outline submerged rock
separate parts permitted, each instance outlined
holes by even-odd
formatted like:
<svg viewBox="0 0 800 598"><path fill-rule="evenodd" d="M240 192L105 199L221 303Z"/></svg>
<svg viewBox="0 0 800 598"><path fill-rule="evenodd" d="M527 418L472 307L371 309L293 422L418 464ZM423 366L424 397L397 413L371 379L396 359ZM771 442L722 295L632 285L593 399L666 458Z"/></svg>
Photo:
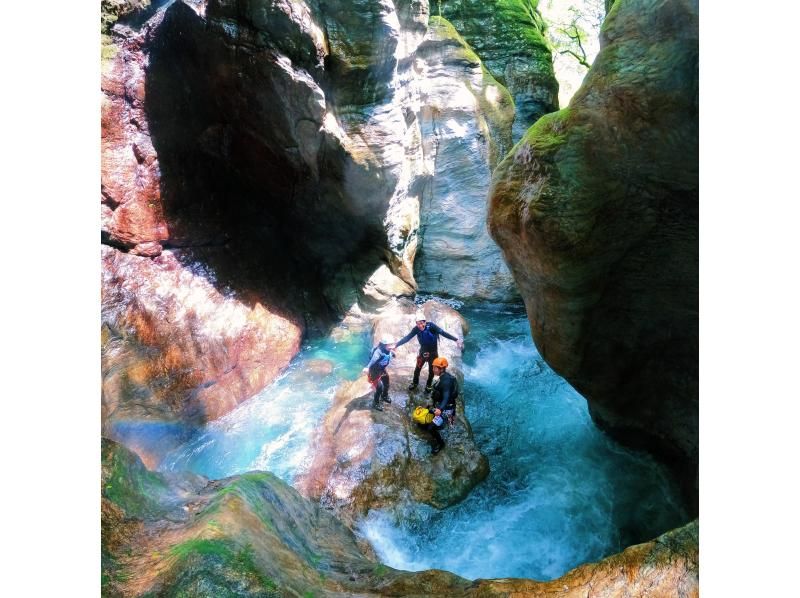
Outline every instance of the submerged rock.
<svg viewBox="0 0 800 598"><path fill-rule="evenodd" d="M463 376L461 369L461 353L455 343L440 336L439 351L450 363L448 370L458 378L462 392L458 401L455 423L442 432L447 446L436 456L430 454L431 437L410 419L415 406L429 404L429 397L423 393L427 366L423 370L418 391L408 391L419 345L415 339L401 347L389 367L391 404L383 403L383 412L371 409L373 390L364 375L355 381L343 384L336 394L333 404L322 421L315 442L314 458L309 470L296 481L302 493L338 511L347 521L365 513L371 508L399 506L409 501L421 502L441 509L462 500L473 487L485 478L489 470L488 462L474 442L470 425L464 413ZM374 324L374 339L386 337L398 340L414 326L415 306L410 302L399 302L384 308ZM428 302L424 307L427 317L458 338L462 338L466 330L465 322L456 311L440 303Z"/></svg>
<svg viewBox="0 0 800 598"><path fill-rule="evenodd" d="M594 420L621 440L647 448L664 456L675 468L687 487L691 510L695 510L698 441L698 13L696 1L633 0L614 4L602 31L601 50L583 84L568 108L539 120L498 167L491 196L490 227L507 260L525 301L535 343L548 363L586 397Z"/></svg>
<svg viewBox="0 0 800 598"><path fill-rule="evenodd" d="M147 472L137 457L115 442L103 441L102 548L102 592L104 596L307 596L439 596L443 597L584 596L590 583L592 596L693 597L698 595L698 528L695 522L596 563L582 565L557 580L542 582L520 579L480 580L472 582L440 569L408 573L380 564L363 553L355 535L325 510L267 472L255 472L211 482L198 476L189 479ZM176 509L184 514L179 518L168 516Z"/></svg>

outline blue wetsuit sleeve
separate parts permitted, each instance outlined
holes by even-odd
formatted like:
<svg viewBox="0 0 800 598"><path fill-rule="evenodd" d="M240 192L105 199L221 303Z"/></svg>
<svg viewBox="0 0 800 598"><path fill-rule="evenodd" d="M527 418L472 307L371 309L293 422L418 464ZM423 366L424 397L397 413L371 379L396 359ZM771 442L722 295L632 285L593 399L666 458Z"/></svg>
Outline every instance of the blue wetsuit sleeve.
<svg viewBox="0 0 800 598"><path fill-rule="evenodd" d="M418 330L415 326L407 335L400 340L395 343L395 348L399 347L408 342L418 333Z"/></svg>
<svg viewBox="0 0 800 598"><path fill-rule="evenodd" d="M431 329L432 327L434 332L454 341L458 341L458 339L444 330L436 324L432 324Z"/></svg>

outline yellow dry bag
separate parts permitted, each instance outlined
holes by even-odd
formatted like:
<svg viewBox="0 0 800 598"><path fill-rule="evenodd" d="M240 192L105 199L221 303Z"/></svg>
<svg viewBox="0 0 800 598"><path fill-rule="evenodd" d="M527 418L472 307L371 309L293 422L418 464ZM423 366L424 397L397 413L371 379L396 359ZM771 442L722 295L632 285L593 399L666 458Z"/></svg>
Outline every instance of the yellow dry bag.
<svg viewBox="0 0 800 598"><path fill-rule="evenodd" d="M434 414L430 412L428 408L421 406L417 406L414 410L412 416L412 420L420 424L428 424L432 422L434 418Z"/></svg>

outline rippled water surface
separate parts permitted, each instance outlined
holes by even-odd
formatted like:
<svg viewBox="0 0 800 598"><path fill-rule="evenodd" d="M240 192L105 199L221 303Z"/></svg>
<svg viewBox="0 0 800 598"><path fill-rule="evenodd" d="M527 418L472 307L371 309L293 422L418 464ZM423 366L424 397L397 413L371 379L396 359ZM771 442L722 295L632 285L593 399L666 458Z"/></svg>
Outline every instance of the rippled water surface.
<svg viewBox="0 0 800 598"><path fill-rule="evenodd" d="M361 333L337 335L338 340L328 338L307 343L285 373L275 382L228 414L206 426L204 430L166 457L160 466L161 470L178 470L187 469L214 479L256 470L268 470L290 484L295 475L306 467L310 459L309 446L314 430L331 403L337 386L343 381L356 379L366 362L369 344L368 335Z"/></svg>
<svg viewBox="0 0 800 598"><path fill-rule="evenodd" d="M584 399L545 364L532 343L524 311L473 308L461 310L472 326L464 349L466 410L477 442L490 461L491 475L460 504L443 511L422 507L400 515L373 510L360 528L386 564L406 570L445 569L468 578L509 577L552 579L582 563L599 559L686 522L686 517L678 502L677 488L663 469L647 456L621 448L593 425Z"/></svg>
<svg viewBox="0 0 800 598"><path fill-rule="evenodd" d="M359 527L385 564L405 570L445 569L468 578L511 577L551 579L584 562L596 560L684 523L686 518L677 501L677 490L662 468L649 457L622 448L599 431L590 420L585 400L543 362L532 342L524 310L486 306L461 309L471 324L464 355L466 409L479 447L489 458L492 473L462 503L443 511L421 506L404 513L372 511ZM168 454L160 469L188 469L215 479L255 469L269 470L288 482L309 464L309 443L316 426L330 404L338 383L357 378L370 350L368 335L357 333L310 342L278 381Z"/></svg>

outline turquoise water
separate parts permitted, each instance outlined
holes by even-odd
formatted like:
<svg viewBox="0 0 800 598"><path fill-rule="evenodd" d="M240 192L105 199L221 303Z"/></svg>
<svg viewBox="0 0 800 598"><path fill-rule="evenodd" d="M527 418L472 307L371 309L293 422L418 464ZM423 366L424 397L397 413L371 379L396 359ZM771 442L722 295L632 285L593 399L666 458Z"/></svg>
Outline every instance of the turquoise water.
<svg viewBox="0 0 800 598"><path fill-rule="evenodd" d="M189 470L213 479L217 479L254 470L268 470L290 484L296 474L310 463L309 447L316 427L331 404L337 386L343 381L357 378L366 362L369 343L368 335L362 332L344 333L338 341L329 337L308 342L286 371L274 383L221 418L209 424L185 444L172 451L162 461L158 469L165 471Z"/></svg>
<svg viewBox="0 0 800 598"><path fill-rule="evenodd" d="M460 504L440 512L420 505L405 512L372 511L359 527L385 564L404 570L445 569L468 578L513 577L551 579L584 562L596 560L685 523L687 517L679 505L677 489L662 468L646 455L624 449L600 432L590 420L585 400L543 362L532 342L524 310L485 306L461 308L471 326L464 353L466 410L478 445L490 460L491 474ZM310 464L309 445L339 383L359 377L371 344L366 333L353 333L336 342L329 338L308 343L280 379L224 417L212 423L164 459L161 470L190 470L214 479L258 469L271 471L289 483Z"/></svg>
<svg viewBox="0 0 800 598"><path fill-rule="evenodd" d="M422 507L400 514L373 510L360 527L385 564L404 570L445 569L468 578L523 577L545 580L555 578L581 563L600 559L688 521L679 503L677 487L663 468L646 455L625 450L598 430L590 419L585 400L546 365L532 343L528 323L523 310L463 308L472 329L465 346L465 407L478 445L490 461L491 475L460 504L443 511Z"/></svg>

